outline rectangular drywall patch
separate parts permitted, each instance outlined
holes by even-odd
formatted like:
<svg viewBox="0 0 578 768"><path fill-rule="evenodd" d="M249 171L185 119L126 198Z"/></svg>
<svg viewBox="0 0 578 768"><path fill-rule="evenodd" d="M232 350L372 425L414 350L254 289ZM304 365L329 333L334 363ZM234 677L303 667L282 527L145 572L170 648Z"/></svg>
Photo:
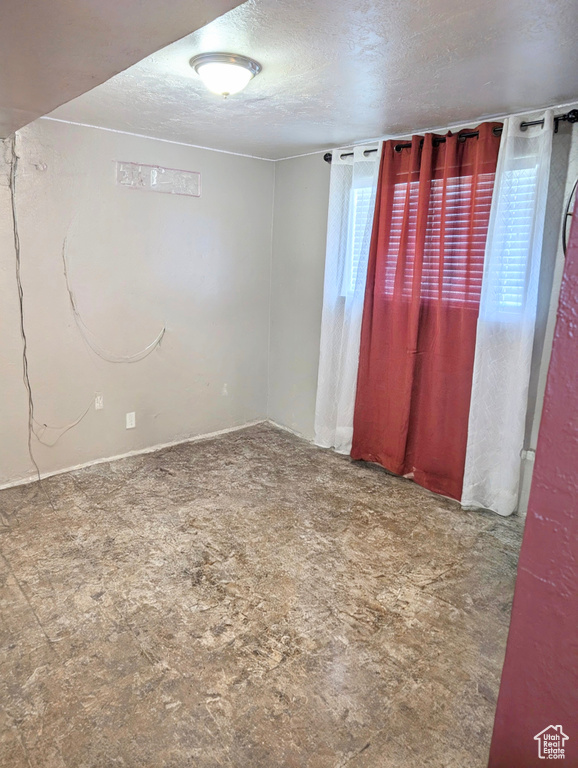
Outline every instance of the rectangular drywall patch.
<svg viewBox="0 0 578 768"><path fill-rule="evenodd" d="M162 193L201 197L201 177L199 172L194 172L122 161L116 161L117 168L116 179L118 185L130 188Z"/></svg>

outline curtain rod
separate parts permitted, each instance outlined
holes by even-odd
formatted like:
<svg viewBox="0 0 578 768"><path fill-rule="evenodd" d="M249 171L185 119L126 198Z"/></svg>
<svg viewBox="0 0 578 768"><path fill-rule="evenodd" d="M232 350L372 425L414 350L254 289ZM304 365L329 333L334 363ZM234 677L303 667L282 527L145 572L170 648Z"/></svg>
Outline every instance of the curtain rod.
<svg viewBox="0 0 578 768"><path fill-rule="evenodd" d="M572 109L567 113L554 117L554 132L558 133L558 125L560 121L566 121L570 123L574 123L578 122L578 109ZM544 125L544 119L530 121L521 121L520 128L522 131L531 126L538 125ZM460 134L460 140L464 141L469 138L479 137L479 131L471 131ZM395 151L398 152L405 148L411 148L412 142L405 142L395 145ZM326 152L323 158L326 162L331 163L332 159L332 152ZM434 139L434 146L445 142L446 138L442 136ZM378 151L377 148L363 151L363 155L367 157L370 154ZM503 129L500 126L493 129L494 135L500 135ZM354 152L348 152L340 154L340 158L353 156ZM423 145L423 139L421 139L420 146Z"/></svg>

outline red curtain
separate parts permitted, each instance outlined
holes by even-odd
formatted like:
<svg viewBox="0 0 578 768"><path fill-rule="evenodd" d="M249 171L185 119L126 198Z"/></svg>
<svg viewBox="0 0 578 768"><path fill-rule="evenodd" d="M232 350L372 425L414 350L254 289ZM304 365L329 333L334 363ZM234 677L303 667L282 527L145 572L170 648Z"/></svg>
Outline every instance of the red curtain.
<svg viewBox="0 0 578 768"><path fill-rule="evenodd" d="M412 137L411 146L396 151L397 140L384 142L378 184L364 305L351 457L379 463L392 472L403 475L412 474L415 481L433 491L459 499L462 489L476 332L483 268L484 252L500 138L492 130L500 124L483 123L476 138L461 138L461 133L447 135L444 142L432 134Z"/></svg>

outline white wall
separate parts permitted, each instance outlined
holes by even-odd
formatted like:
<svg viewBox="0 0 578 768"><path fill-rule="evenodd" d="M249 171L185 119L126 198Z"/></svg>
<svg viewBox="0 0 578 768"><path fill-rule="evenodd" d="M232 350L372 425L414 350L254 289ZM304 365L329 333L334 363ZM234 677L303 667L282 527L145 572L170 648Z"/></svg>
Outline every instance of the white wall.
<svg viewBox="0 0 578 768"><path fill-rule="evenodd" d="M330 167L323 159L322 153L276 162L271 294L271 311L269 373L269 397L268 414L272 420L291 429L309 439L313 439L322 306Z"/></svg>
<svg viewBox="0 0 578 768"><path fill-rule="evenodd" d="M92 410L51 449L33 442L34 453L43 473L93 460L242 424L266 417L272 205L275 163L61 123L39 120L18 133L17 150L20 157L15 196L20 233L26 334L28 338L30 375L38 421L59 427L75 420L93 400L95 391L104 395L104 411ZM27 449L27 401L22 379L22 342L20 337L6 161L2 171L0 193L0 304L2 311L0 398L0 484L34 475ZM115 159L197 171L202 173L202 195L200 199L131 190L115 185ZM160 348L142 362L125 365L105 362L88 349L75 324L66 292L61 255L65 236L71 279L83 318L102 346L118 355L132 354L146 346L166 323L167 331ZM137 429L126 431L124 418L127 411L136 411ZM44 439L53 440L59 432L46 432Z"/></svg>

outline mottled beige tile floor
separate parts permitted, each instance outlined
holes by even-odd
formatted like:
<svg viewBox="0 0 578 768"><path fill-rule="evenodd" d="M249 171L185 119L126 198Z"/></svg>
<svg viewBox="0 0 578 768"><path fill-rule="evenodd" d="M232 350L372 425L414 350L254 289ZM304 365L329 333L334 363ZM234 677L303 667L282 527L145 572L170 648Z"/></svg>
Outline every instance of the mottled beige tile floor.
<svg viewBox="0 0 578 768"><path fill-rule="evenodd" d="M459 506L381 470L314 447L266 424L212 439L76 471L43 481L54 508L37 484L1 491L0 765L12 768L158 768L162 767L309 768L483 768L486 764L507 631L521 531L520 521L460 510Z"/></svg>

